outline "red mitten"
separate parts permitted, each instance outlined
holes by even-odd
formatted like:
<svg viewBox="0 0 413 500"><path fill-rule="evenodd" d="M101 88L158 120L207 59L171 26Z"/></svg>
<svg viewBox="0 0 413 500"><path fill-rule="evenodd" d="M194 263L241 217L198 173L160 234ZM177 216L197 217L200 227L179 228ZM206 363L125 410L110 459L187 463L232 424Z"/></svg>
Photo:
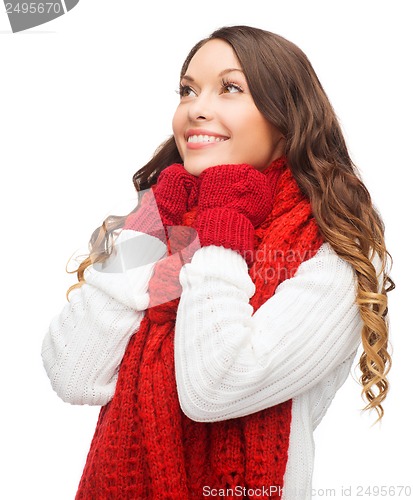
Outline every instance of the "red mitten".
<svg viewBox="0 0 413 500"><path fill-rule="evenodd" d="M172 226L181 224L183 214L190 210L197 202L199 187L199 178L188 173L181 164L173 164L162 171L159 176L156 184L143 196L141 205L136 212L131 213L127 218L125 222L124 229L131 229L153 235L166 242L165 226Z"/></svg>
<svg viewBox="0 0 413 500"><path fill-rule="evenodd" d="M270 213L273 203L272 189L267 176L249 164L231 164L211 167L203 171L199 178L200 182L200 188L198 206L198 213L195 225L202 246L215 245L233 249L242 255L250 265L253 260L254 238L254 228L261 224Z"/></svg>

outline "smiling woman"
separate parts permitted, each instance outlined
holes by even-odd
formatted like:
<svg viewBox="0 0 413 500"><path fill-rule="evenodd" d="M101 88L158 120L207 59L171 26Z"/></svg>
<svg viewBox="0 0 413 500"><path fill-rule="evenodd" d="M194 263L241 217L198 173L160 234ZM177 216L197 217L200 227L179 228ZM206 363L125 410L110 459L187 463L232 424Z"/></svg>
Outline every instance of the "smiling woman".
<svg viewBox="0 0 413 500"><path fill-rule="evenodd" d="M266 495L272 499L305 500L311 499L314 452L313 433L348 375L360 343L363 349L359 364L366 409L374 409L382 419L390 361L388 346L387 293L394 286L389 276L383 224L349 155L334 111L308 59L298 47L276 34L245 26L221 28L192 48L180 72L180 101L173 119L173 135L161 145L151 160L132 177L139 196L138 207L125 217L110 217L91 235L90 254L77 268L78 282L68 290L69 303L52 321L43 344L43 360L54 389L65 402L103 405L76 498L151 499L197 500L212 491L253 499Z"/></svg>
<svg viewBox="0 0 413 500"><path fill-rule="evenodd" d="M204 169L214 165L236 163L247 163L260 170L268 166L272 160L281 156L285 148L285 139L282 133L267 120L257 108L249 90L246 78L234 51L228 43L220 39L214 39L202 46L190 61L186 73L181 79L180 89L181 101L173 119L173 131L177 147L187 171L198 176Z"/></svg>

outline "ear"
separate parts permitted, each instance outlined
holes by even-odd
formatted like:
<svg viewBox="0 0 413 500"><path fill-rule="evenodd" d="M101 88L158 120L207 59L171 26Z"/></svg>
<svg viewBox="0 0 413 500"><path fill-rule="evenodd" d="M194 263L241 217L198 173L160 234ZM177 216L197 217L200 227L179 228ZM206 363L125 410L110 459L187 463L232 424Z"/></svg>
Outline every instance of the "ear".
<svg viewBox="0 0 413 500"><path fill-rule="evenodd" d="M286 144L286 139L284 135L280 132L278 131L274 136L274 151L273 158L277 158L285 154Z"/></svg>

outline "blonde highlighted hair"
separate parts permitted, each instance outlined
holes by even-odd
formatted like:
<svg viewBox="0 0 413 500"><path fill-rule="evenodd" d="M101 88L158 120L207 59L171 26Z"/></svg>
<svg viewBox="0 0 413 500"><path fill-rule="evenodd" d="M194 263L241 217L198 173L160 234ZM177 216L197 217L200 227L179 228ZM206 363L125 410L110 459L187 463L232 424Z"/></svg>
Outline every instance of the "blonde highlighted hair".
<svg viewBox="0 0 413 500"><path fill-rule="evenodd" d="M185 73L194 54L211 39L222 39L232 47L244 71L251 94L257 107L264 117L281 131L286 138L286 152L292 172L302 191L309 197L316 220L324 238L340 256L353 266L358 279L357 300L363 324L361 338L363 350L359 363L362 393L367 403L364 410L376 410L380 421L384 412L382 404L388 393L389 385L387 377L392 362L388 349L389 341L389 328L387 310L387 293L395 287L388 274L391 258L385 246L383 221L373 205L370 195L349 155L336 115L307 57L297 46L280 36L270 32L246 26L233 26L219 29L193 47L183 65L181 75ZM78 283L70 288L68 292L83 283L85 269L94 262L105 260L110 254L115 231L122 226L126 217L109 217L93 234L90 241L90 254L77 268ZM161 171L172 163L182 162L173 137L170 137L155 153L152 159L133 175L133 182L138 192L155 184ZM375 255L382 263L379 274L372 262Z"/></svg>

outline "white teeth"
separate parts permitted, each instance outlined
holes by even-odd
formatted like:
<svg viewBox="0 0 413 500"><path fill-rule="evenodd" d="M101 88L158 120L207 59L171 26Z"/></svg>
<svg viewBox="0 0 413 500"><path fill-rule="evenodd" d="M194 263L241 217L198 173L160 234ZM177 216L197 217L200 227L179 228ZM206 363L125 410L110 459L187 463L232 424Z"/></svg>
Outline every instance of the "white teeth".
<svg viewBox="0 0 413 500"><path fill-rule="evenodd" d="M225 138L212 136L204 135L193 135L188 137L187 142L190 143L211 142L222 142L226 140Z"/></svg>

